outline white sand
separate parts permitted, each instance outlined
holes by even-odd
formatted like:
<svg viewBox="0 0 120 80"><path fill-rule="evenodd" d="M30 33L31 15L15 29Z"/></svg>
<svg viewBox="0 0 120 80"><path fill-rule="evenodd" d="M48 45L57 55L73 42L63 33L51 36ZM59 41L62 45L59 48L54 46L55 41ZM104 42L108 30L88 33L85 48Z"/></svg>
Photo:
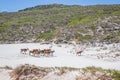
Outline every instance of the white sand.
<svg viewBox="0 0 120 80"><path fill-rule="evenodd" d="M48 44L32 43L28 43L26 44L1 44L0 47L0 66L2 67L6 66L6 65L14 68L15 67L21 64L32 64L37 66L48 67L56 67L54 66L61 67L65 66L68 67L72 67L81 68L90 66L101 67L105 69L113 69L120 70L120 60L116 61L108 61L101 59L97 59L97 58L93 56L89 56L89 55L93 55L96 54L96 55L105 52L103 53L110 51L108 50L103 50L97 51L97 48L99 49L99 47L93 47L86 48L82 55L83 56L77 56L74 54L72 53L75 53L74 47L73 45L61 44L51 44L47 45ZM37 57L29 56L28 54L26 55L20 53L20 49L23 48L29 48L30 50L34 49L38 48L36 49L41 49L50 48L51 46L52 45L52 50L55 50L54 56L46 57L41 56Z"/></svg>
<svg viewBox="0 0 120 80"><path fill-rule="evenodd" d="M12 80L10 77L9 72L12 70L0 69L0 80Z"/></svg>

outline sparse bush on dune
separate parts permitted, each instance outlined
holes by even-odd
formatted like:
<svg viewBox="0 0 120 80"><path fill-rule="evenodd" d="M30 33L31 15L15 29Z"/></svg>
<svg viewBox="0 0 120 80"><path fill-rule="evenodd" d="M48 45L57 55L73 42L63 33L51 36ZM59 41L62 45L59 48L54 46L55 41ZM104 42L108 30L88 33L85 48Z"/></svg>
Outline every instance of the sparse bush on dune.
<svg viewBox="0 0 120 80"><path fill-rule="evenodd" d="M120 71L114 70L109 70L111 69L108 70L100 68L97 68L93 66L91 67L84 68L82 69L86 72L90 71L92 74L96 74L97 75L98 73L99 76L99 79L102 80L120 80ZM101 74L100 76L99 74L99 72Z"/></svg>
<svg viewBox="0 0 120 80"><path fill-rule="evenodd" d="M38 67L26 64L24 65L22 65L17 67L10 73L11 77L15 78L15 80L21 80L21 78L24 80L31 80L36 79L40 79L46 75L47 75L48 72L50 72L50 69L47 68L45 69L41 67L42 68L38 68Z"/></svg>
<svg viewBox="0 0 120 80"><path fill-rule="evenodd" d="M64 78L65 77L72 76L74 76L68 73L74 72L73 73L77 71L78 73L75 78L74 80L119 80L120 78L120 71L112 70L107 70L100 68L92 67L82 68L84 69L77 68L61 67L57 67L53 68L51 67L47 68L49 67L45 68L46 67L42 68L44 67L38 67L31 65L25 64L27 65L22 65L17 67L10 73L12 78L14 78L16 80L48 80L52 79L52 80L56 80L58 77L61 78L61 80L62 80L62 78L66 79ZM47 79L48 77L51 79ZM50 72L50 77L49 75ZM64 75L64 77L62 76ZM57 77L55 77L56 75ZM68 76L65 76L66 75ZM53 76L53 79L52 78Z"/></svg>

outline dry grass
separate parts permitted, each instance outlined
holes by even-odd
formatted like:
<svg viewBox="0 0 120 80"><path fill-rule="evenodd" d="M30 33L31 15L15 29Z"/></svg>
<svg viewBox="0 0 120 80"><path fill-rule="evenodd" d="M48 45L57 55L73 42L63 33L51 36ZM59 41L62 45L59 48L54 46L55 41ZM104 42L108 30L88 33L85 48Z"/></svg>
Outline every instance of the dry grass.
<svg viewBox="0 0 120 80"><path fill-rule="evenodd" d="M8 66L4 66L6 67L0 67L0 69L3 69L12 70L12 67Z"/></svg>
<svg viewBox="0 0 120 80"><path fill-rule="evenodd" d="M37 67L33 65L30 65L27 64L19 66L14 69L13 70L10 74L12 78L14 78L16 80L40 80L44 79L45 76L49 75L49 73L54 72L50 77L54 77L56 75L62 78L60 79L62 80L63 77L61 77L62 75L67 74L72 71L77 71L79 74L78 73L75 79L76 80L118 80L120 79L119 75L119 71L111 70L105 70L101 68L91 67L84 68L82 69L78 68L62 67L53 67L55 68L51 67L44 67L46 68L42 67ZM68 75L71 76L73 75Z"/></svg>
<svg viewBox="0 0 120 80"><path fill-rule="evenodd" d="M41 67L39 68L35 66L26 64L27 65L22 65L18 67L15 68L11 73L12 74L10 74L12 78L15 78L15 80L32 80L36 79L36 80L40 79L46 75L52 70L48 68L43 68Z"/></svg>

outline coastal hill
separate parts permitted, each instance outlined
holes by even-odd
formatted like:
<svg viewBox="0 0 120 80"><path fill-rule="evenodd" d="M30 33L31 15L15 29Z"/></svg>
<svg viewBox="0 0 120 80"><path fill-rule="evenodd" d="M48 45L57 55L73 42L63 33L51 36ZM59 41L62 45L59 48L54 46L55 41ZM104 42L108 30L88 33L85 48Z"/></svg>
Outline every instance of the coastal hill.
<svg viewBox="0 0 120 80"><path fill-rule="evenodd" d="M52 4L48 5L40 5L33 7L32 7L17 11L18 12L0 12L0 43L16 43L16 42L20 43L33 42L50 41L55 39L56 41L61 42L74 40L82 42L105 42L110 43L114 42L116 43L120 42L120 6L119 4L109 5L95 5L89 6L71 5L55 4Z"/></svg>

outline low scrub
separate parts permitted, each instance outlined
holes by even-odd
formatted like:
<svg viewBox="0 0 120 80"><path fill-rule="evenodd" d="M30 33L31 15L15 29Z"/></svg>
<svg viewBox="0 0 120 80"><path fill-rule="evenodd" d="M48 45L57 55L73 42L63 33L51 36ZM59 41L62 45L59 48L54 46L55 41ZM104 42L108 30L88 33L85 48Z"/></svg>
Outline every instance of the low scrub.
<svg viewBox="0 0 120 80"><path fill-rule="evenodd" d="M58 76L58 77L55 77L57 78L52 80L56 80L59 77L60 79L60 76L62 80L64 74L64 78L65 76L66 78L65 74L66 75L74 76L69 73L73 72L77 72L78 73L75 78L75 80L120 80L120 71L114 70L108 70L100 68L92 67L94 66L90 67L82 68L83 69L78 68L64 67L39 67L32 65L24 64L26 65L23 65L19 66L14 69L13 70L10 74L12 78L14 78L16 80L44 80L42 79L48 80L44 77L48 76L47 77L49 76L50 77L50 79L55 76ZM50 76L48 75L52 75Z"/></svg>

